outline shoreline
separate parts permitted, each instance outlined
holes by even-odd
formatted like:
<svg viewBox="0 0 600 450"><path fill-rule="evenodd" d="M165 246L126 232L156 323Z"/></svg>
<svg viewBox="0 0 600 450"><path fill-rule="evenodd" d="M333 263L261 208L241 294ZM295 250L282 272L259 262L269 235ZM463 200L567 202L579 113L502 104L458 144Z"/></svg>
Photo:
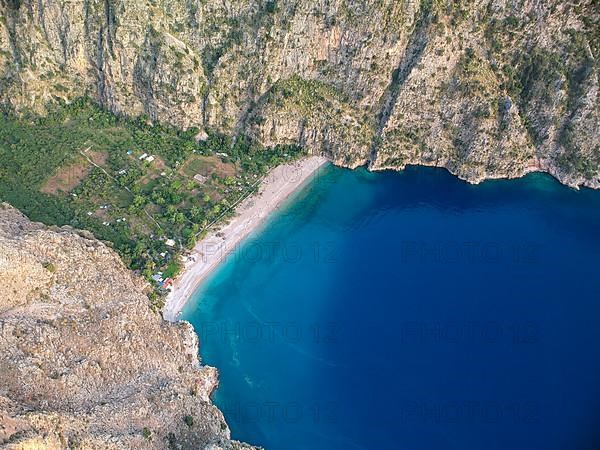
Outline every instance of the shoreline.
<svg viewBox="0 0 600 450"><path fill-rule="evenodd" d="M195 260L187 263L182 273L175 281L172 289L166 298L162 313L164 320L176 323L182 310L202 282L227 256L238 244L260 225L292 194L302 187L309 178L319 170L328 161L325 157L317 156L310 156L289 164L283 164L272 169L262 181L257 194L249 196L238 205L235 211L236 215L227 223L220 228L210 231L208 235L198 242L191 253Z"/></svg>

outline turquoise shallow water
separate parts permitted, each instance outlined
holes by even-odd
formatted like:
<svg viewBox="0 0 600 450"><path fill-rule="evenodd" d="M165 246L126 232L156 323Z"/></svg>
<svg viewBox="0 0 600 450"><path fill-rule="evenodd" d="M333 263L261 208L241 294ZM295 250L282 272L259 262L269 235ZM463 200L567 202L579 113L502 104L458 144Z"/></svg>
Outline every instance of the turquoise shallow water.
<svg viewBox="0 0 600 450"><path fill-rule="evenodd" d="M475 187L462 182L441 169L413 168L400 173L372 173L327 167L220 266L195 294L182 315L193 324L201 340L202 361L219 368L221 385L213 399L223 409L234 438L275 449L600 449L600 294L600 192L568 190L548 176L537 174L513 181L490 181Z"/></svg>

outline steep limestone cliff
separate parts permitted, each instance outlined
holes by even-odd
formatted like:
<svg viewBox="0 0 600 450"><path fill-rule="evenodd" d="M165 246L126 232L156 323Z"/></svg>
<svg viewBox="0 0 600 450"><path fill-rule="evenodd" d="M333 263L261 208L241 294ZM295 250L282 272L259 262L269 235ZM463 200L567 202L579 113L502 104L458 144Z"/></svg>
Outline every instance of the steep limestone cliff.
<svg viewBox="0 0 600 450"><path fill-rule="evenodd" d="M511 0L306 0L223 0L0 0L0 100L15 110L31 108L40 112L49 100L89 95L114 111L134 115L143 114L181 126L205 126L230 134L245 132L268 144L298 142L347 166L367 164L373 169L401 168L410 163L443 166L473 183L489 177L516 177L533 170L548 171L567 184L600 187L598 75L600 12L596 0L563 1Z"/></svg>
<svg viewBox="0 0 600 450"><path fill-rule="evenodd" d="M171 325L149 310L141 281L125 268L116 253L98 241L69 229L52 229L33 223L6 204L0 204L0 447L12 449L50 449L73 448L100 449L250 449L254 448L230 440L230 433L221 413L210 401L210 394L217 384L216 369L199 365L196 335L188 324Z"/></svg>

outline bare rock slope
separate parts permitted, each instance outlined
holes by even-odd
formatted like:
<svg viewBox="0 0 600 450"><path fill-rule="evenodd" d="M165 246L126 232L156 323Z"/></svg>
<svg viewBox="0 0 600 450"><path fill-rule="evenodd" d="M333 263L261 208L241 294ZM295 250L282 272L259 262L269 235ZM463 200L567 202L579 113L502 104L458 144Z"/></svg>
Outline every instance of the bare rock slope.
<svg viewBox="0 0 600 450"><path fill-rule="evenodd" d="M254 448L230 440L230 432L220 411L212 405L209 397L217 382L216 370L199 364L197 339L190 326L185 324L171 325L149 310L141 281L125 268L115 252L100 242L70 229L51 229L32 222L11 207L3 203L0 207L0 446L12 449L34 448L39 449L79 448L96 449L169 448L192 449L250 449Z"/></svg>
<svg viewBox="0 0 600 450"><path fill-rule="evenodd" d="M501 177L516 177L535 170L547 171L571 186L600 187L599 104L600 11L597 0L461 0L221 0L0 0L0 104L17 111L32 109L41 112L48 102L88 95L113 111L132 115L143 114L184 127L207 127L231 134L245 132L265 144L298 143L326 155L339 164L353 167L368 163L371 169L402 168L407 164L439 165L472 182Z"/></svg>

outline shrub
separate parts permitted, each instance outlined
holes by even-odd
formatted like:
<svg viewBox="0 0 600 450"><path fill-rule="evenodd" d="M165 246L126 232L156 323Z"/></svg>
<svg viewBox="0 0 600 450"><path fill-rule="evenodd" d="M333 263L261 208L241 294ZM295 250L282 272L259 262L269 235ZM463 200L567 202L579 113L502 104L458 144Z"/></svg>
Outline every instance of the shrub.
<svg viewBox="0 0 600 450"><path fill-rule="evenodd" d="M47 262L43 264L43 267L47 270L52 273L55 273L56 271L56 266L53 264L49 262Z"/></svg>

